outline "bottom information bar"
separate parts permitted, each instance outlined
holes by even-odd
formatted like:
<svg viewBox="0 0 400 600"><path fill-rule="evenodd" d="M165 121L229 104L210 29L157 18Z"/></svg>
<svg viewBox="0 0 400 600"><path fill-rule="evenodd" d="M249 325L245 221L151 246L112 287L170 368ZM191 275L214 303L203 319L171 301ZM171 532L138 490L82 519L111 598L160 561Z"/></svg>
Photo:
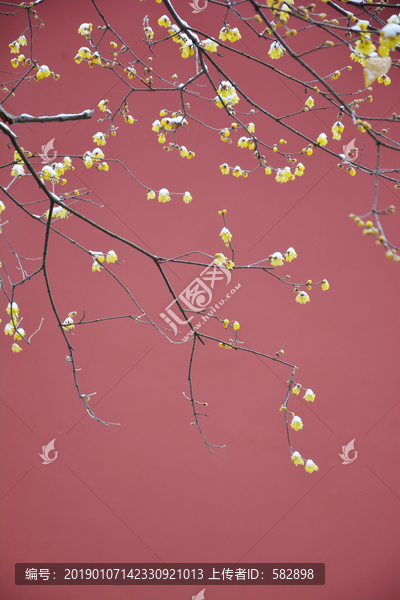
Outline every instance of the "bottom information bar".
<svg viewBox="0 0 400 600"><path fill-rule="evenodd" d="M325 563L320 563L15 563L15 585L190 585L197 583L212 585L325 585Z"/></svg>

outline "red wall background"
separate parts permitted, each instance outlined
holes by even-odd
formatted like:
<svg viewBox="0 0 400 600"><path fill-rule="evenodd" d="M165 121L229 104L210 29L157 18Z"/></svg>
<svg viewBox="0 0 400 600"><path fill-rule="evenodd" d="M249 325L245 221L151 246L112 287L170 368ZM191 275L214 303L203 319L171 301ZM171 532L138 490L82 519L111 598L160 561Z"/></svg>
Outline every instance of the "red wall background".
<svg viewBox="0 0 400 600"><path fill-rule="evenodd" d="M290 406L302 417L305 429L292 435L293 446L320 467L312 476L291 464L282 414L278 410L285 397L289 368L246 353L227 352L210 342L195 351L194 388L197 399L208 403L209 418L201 421L208 441L227 446L209 453L195 428L190 427L191 409L181 392L188 392L189 344L173 346L150 327L121 320L77 327L73 339L83 392L97 392L90 402L100 418L122 424L106 428L88 417L75 392L65 346L49 304L42 275L19 288L17 298L27 332L34 331L44 316L42 329L19 355L10 354L9 338L3 338L1 409L2 439L0 500L2 532L1 596L9 600L29 599L190 598L206 586L205 599L288 599L394 600L398 598L399 452L398 345L398 267L347 217L350 212L362 214L372 206L373 178L358 172L354 178L336 168L336 160L321 151L303 159L305 176L282 186L260 171L246 179L220 176L220 163L253 167L249 152L220 142L217 134L191 122L179 141L197 153L191 161L163 151L150 127L162 108L178 109L176 97L138 92L128 102L135 125L121 124L116 138L109 137L104 150L107 159L121 159L149 188L192 193L193 202L186 206L178 196L165 205L146 200L145 192L112 161L109 173L89 171L76 159L66 187L89 187L91 200L105 206L79 205L84 214L159 255L174 256L190 250L221 252L219 211L225 207L236 253L235 264L248 264L293 246L299 257L283 268L294 281L329 279L329 293L313 288L309 305L295 304L293 290L265 275L233 270L233 282L242 286L218 316L241 322L240 337L247 346L273 355L285 342L285 359L299 366L296 379L317 394L312 406L293 396ZM325 562L325 587L215 587L208 585L165 587L26 587L14 585L14 563L31 562ZM13 113L52 114L93 109L106 96L114 109L125 90L111 73L72 60L85 41L76 31L82 22L101 23L90 2L45 2L37 8L46 28L34 32L35 57L61 75L60 81L27 82L5 108ZM74 310L89 320L133 311L130 301L104 272L91 273L91 260L58 236L50 236L49 273L55 299L62 317ZM152 262L72 217L56 226L91 250L115 250L124 263L111 267L155 320L171 299ZM102 128L98 108L90 122L20 125L13 127L23 148L38 152L52 137L58 154L80 155L93 148L92 135ZM304 90L247 67L227 55L230 72L276 115L296 111L305 101ZM140 59L148 56L141 26L146 14L158 37L157 19L166 11L154 2L99 1L99 6L123 38L132 41ZM9 223L5 231L22 256L41 257L44 230L3 198ZM180 58L177 44L156 46L153 66L167 78L178 72L181 82L194 66ZM373 115L389 115L400 108L398 76L393 72L391 87L373 86L374 103L367 106ZM183 19L217 37L222 24L221 14L213 6L194 16L187 1L176 3ZM302 128L307 118L310 137L329 131L337 115L331 109L299 115L296 124ZM25 16L3 17L3 71L11 70L6 46L26 28ZM166 271L178 294L200 273L200 267L173 266ZM194 98L191 109L213 127L229 126L231 120L211 104L203 107ZM287 138L289 150L302 145L278 126L253 115L258 134ZM325 74L350 63L347 49L327 68L328 52L319 52L309 60ZM43 197L27 178L16 182L11 191L28 202ZM362 69L355 64L335 85L341 92L356 81L363 87ZM351 465L343 465L338 453L354 437L358 456ZM44 467L38 454L53 437L59 457ZM380 183L380 208L397 203L393 186ZM244 39L236 47L265 56L265 47L242 33ZM358 148L366 139L345 120L344 145L356 137ZM398 216L384 218L388 237L398 236ZM2 253L14 279L19 276L3 238ZM373 148L365 145L365 163L374 166ZM223 335L222 328L207 324L204 333ZM343 142L329 142L328 147L339 152ZM7 323L4 295L1 319ZM289 72L305 75L286 63ZM2 163L13 160L5 150Z"/></svg>

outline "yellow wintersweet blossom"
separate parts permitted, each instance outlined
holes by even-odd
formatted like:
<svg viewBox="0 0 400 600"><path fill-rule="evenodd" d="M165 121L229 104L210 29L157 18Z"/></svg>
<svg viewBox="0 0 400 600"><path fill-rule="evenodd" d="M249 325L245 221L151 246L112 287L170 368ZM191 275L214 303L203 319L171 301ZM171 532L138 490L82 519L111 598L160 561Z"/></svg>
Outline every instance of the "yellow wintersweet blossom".
<svg viewBox="0 0 400 600"><path fill-rule="evenodd" d="M247 128L248 132L253 133L255 132L255 124L252 122L250 122L247 126Z"/></svg>
<svg viewBox="0 0 400 600"><path fill-rule="evenodd" d="M75 328L73 317L77 314L76 311L73 311L69 313L67 318L64 321L62 325L62 328L67 331L71 331L71 329Z"/></svg>
<svg viewBox="0 0 400 600"><path fill-rule="evenodd" d="M239 330L240 326L239 322L235 321L233 324L233 328L235 331Z"/></svg>
<svg viewBox="0 0 400 600"><path fill-rule="evenodd" d="M306 291L300 291L297 295L295 300L301 304L304 304L310 301L310 298Z"/></svg>
<svg viewBox="0 0 400 600"><path fill-rule="evenodd" d="M117 260L117 254L112 250L110 250L107 255L106 260L107 263L115 263Z"/></svg>
<svg viewBox="0 0 400 600"><path fill-rule="evenodd" d="M242 170L239 166L235 166L235 167L232 171L233 176L238 177L242 176L243 175L243 171Z"/></svg>
<svg viewBox="0 0 400 600"><path fill-rule="evenodd" d="M325 146L326 145L328 140L327 141L327 136L325 133L321 133L318 137L317 139L317 143L321 145L321 146Z"/></svg>
<svg viewBox="0 0 400 600"><path fill-rule="evenodd" d="M376 46L372 42L369 34L361 34L361 38L355 42L355 51L357 55L366 58L376 50Z"/></svg>
<svg viewBox="0 0 400 600"><path fill-rule="evenodd" d="M303 424L301 418L297 416L294 416L291 422L290 426L296 431L297 431L303 428Z"/></svg>
<svg viewBox="0 0 400 600"><path fill-rule="evenodd" d="M282 266L284 263L282 254L280 252L276 252L270 256L269 259L270 263L274 266Z"/></svg>
<svg viewBox="0 0 400 600"><path fill-rule="evenodd" d="M69 156L65 156L63 159L63 166L64 170L68 170L69 169L74 170L74 167L72 166L72 162L70 157Z"/></svg>
<svg viewBox="0 0 400 600"><path fill-rule="evenodd" d="M51 73L49 68L45 65L42 65L38 70L35 76L35 81L39 81L39 80L50 76Z"/></svg>
<svg viewBox="0 0 400 600"><path fill-rule="evenodd" d="M298 165L296 165L296 169L295 170L294 175L299 177L303 175L304 173L305 168L303 164L302 163L298 163Z"/></svg>
<svg viewBox="0 0 400 600"><path fill-rule="evenodd" d="M313 108L314 104L314 100L310 95L306 101L305 100L305 105L309 108Z"/></svg>
<svg viewBox="0 0 400 600"><path fill-rule="evenodd" d="M311 389L307 389L303 398L307 401L309 401L314 402L315 396L315 395Z"/></svg>
<svg viewBox="0 0 400 600"><path fill-rule="evenodd" d="M192 55L194 55L194 47L193 43L189 38L181 47L180 49L182 58L187 58Z"/></svg>
<svg viewBox="0 0 400 600"><path fill-rule="evenodd" d="M4 211L6 207L5 207L4 203L0 200L0 214Z"/></svg>
<svg viewBox="0 0 400 600"><path fill-rule="evenodd" d="M108 99L104 100L101 100L98 104L98 108L103 112L108 112Z"/></svg>
<svg viewBox="0 0 400 600"><path fill-rule="evenodd" d="M161 126L161 122L159 120L155 120L152 124L152 131L159 132Z"/></svg>
<svg viewBox="0 0 400 600"><path fill-rule="evenodd" d="M325 279L324 279L321 286L323 291L327 291L328 290L330 286L329 287L329 282Z"/></svg>
<svg viewBox="0 0 400 600"><path fill-rule="evenodd" d="M22 46L26 46L27 45L27 41L25 35L21 35L18 39L18 43Z"/></svg>
<svg viewBox="0 0 400 600"><path fill-rule="evenodd" d="M109 166L106 162L102 162L98 167L98 171L103 170L107 172L109 170Z"/></svg>
<svg viewBox="0 0 400 600"><path fill-rule="evenodd" d="M101 57L100 55L97 51L93 53L91 58L89 62L89 67L93 67L94 64L101 65Z"/></svg>
<svg viewBox="0 0 400 600"><path fill-rule="evenodd" d="M294 451L291 457L292 462L297 466L298 465L304 465L304 461L299 453L300 452Z"/></svg>
<svg viewBox="0 0 400 600"><path fill-rule="evenodd" d="M97 144L100 145L105 145L106 143L105 134L101 132L97 132L96 134L92 136L93 141Z"/></svg>
<svg viewBox="0 0 400 600"><path fill-rule="evenodd" d="M159 26L169 28L167 27L171 27L171 22L168 16L164 15L158 19L158 22Z"/></svg>
<svg viewBox="0 0 400 600"><path fill-rule="evenodd" d="M18 316L19 312L19 308L17 304L18 303L13 302L12 305L10 302L8 305L6 311L9 316L10 314Z"/></svg>
<svg viewBox="0 0 400 600"><path fill-rule="evenodd" d="M284 3L281 8L281 10L279 13L279 20L284 23L286 23L288 20L290 16L291 11L289 7L286 3Z"/></svg>
<svg viewBox="0 0 400 600"><path fill-rule="evenodd" d="M14 165L11 171L11 176L16 177L21 177L25 174L23 165L17 164L15 165Z"/></svg>
<svg viewBox="0 0 400 600"><path fill-rule="evenodd" d="M99 161L103 159L104 159L104 154L100 148L96 148L90 153L90 158L91 156L92 160Z"/></svg>
<svg viewBox="0 0 400 600"><path fill-rule="evenodd" d="M184 203L190 203L192 201L192 197L190 193L191 192L186 191L184 195L183 194L183 199Z"/></svg>
<svg viewBox="0 0 400 600"><path fill-rule="evenodd" d="M340 140L341 138L341 136L342 132L343 134L344 126L341 121L338 121L334 123L331 130L333 135L333 139Z"/></svg>
<svg viewBox="0 0 400 600"><path fill-rule="evenodd" d="M232 235L230 231L225 227L224 226L220 233L220 235L225 244L227 245L231 242L232 238Z"/></svg>
<svg viewBox="0 0 400 600"><path fill-rule="evenodd" d="M218 50L218 45L216 41L211 39L205 39L207 40L203 40L200 42L200 46L204 49L209 52L217 52Z"/></svg>
<svg viewBox="0 0 400 600"><path fill-rule="evenodd" d="M84 59L84 58L89 60L92 58L92 54L89 48L85 47L81 47L78 52L78 56Z"/></svg>
<svg viewBox="0 0 400 600"><path fill-rule="evenodd" d="M91 157L91 153L89 152L90 151L86 152L82 159L84 163L87 168L91 168L93 166L93 162Z"/></svg>
<svg viewBox="0 0 400 600"><path fill-rule="evenodd" d="M131 124L135 123L134 122L134 118L130 115L125 115L124 118L125 122Z"/></svg>
<svg viewBox="0 0 400 600"><path fill-rule="evenodd" d="M154 32L150 26L148 26L143 28L146 36L147 40L151 40L154 36Z"/></svg>
<svg viewBox="0 0 400 600"><path fill-rule="evenodd" d="M165 203L171 200L169 193L169 192L166 188L162 188L159 192L158 199L159 202L164 203Z"/></svg>
<svg viewBox="0 0 400 600"><path fill-rule="evenodd" d="M282 57L284 53L284 49L283 48L279 42L272 42L270 46L270 48L268 52L269 56L273 59L278 59Z"/></svg>
<svg viewBox="0 0 400 600"><path fill-rule="evenodd" d="M103 253L102 252L98 252L90 251L90 253L94 259L95 259L101 263L104 262L105 258Z"/></svg>
<svg viewBox="0 0 400 600"><path fill-rule="evenodd" d="M395 49L400 43L400 25L396 23L389 23L383 27L380 33L380 46L378 52L380 56L385 57L389 56L390 51Z"/></svg>
<svg viewBox="0 0 400 600"><path fill-rule="evenodd" d="M290 262L296 258L297 258L297 254L293 247L289 247L285 254L285 258L287 262Z"/></svg>
<svg viewBox="0 0 400 600"><path fill-rule="evenodd" d="M17 340L21 340L24 336L25 338L25 331L23 328L19 328L15 331L14 335L14 339Z"/></svg>
<svg viewBox="0 0 400 600"><path fill-rule="evenodd" d="M84 36L88 39L90 37L92 30L92 24L90 23L82 23L77 32Z"/></svg>
<svg viewBox="0 0 400 600"><path fill-rule="evenodd" d="M153 199L156 197L156 193L154 191L150 190L147 193L147 198L148 200Z"/></svg>
<svg viewBox="0 0 400 600"><path fill-rule="evenodd" d="M94 261L92 265L92 270L93 272L97 271L101 271L100 266L97 261Z"/></svg>
<svg viewBox="0 0 400 600"><path fill-rule="evenodd" d="M225 163L221 165L220 166L220 167L222 174L229 174L229 166Z"/></svg>
<svg viewBox="0 0 400 600"><path fill-rule="evenodd" d="M306 464L305 469L308 473L312 473L314 471L320 470L319 469L315 463L310 459L306 461Z"/></svg>
<svg viewBox="0 0 400 600"><path fill-rule="evenodd" d="M271 168L270 167L266 167L265 169L265 173L266 175L270 175L272 172Z"/></svg>
<svg viewBox="0 0 400 600"><path fill-rule="evenodd" d="M128 78L131 79L136 75L136 70L132 67L128 67L123 70L128 73Z"/></svg>
<svg viewBox="0 0 400 600"><path fill-rule="evenodd" d="M5 335L14 335L15 330L12 322L5 324L5 326L4 331Z"/></svg>
<svg viewBox="0 0 400 600"><path fill-rule="evenodd" d="M9 46L11 54L18 54L19 52L19 42L16 40L9 44Z"/></svg>
<svg viewBox="0 0 400 600"><path fill-rule="evenodd" d="M292 393L296 395L299 395L300 391L302 387L300 383L299 385L298 382L292 389Z"/></svg>
<svg viewBox="0 0 400 600"><path fill-rule="evenodd" d="M228 260L226 264L226 268L229 270L233 270L233 269L235 265L233 261L229 260Z"/></svg>
<svg viewBox="0 0 400 600"><path fill-rule="evenodd" d="M18 344L14 343L13 343L12 347L12 351L15 353L17 353L21 351L22 351L22 349Z"/></svg>
<svg viewBox="0 0 400 600"><path fill-rule="evenodd" d="M224 329L225 328L227 328L230 322L229 319L225 319L223 322Z"/></svg>

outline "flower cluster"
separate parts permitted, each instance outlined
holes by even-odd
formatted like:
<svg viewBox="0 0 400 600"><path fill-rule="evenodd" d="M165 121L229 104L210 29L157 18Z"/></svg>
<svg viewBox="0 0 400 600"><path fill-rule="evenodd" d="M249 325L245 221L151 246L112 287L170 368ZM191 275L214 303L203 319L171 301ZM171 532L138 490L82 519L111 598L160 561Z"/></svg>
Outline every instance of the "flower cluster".
<svg viewBox="0 0 400 600"><path fill-rule="evenodd" d="M5 325L4 331L5 335L14 336L14 340L22 340L25 336L25 330L21 327L19 325L22 319L19 318L19 308L16 302L13 302L8 304L6 311L8 315L11 315L11 321ZM23 350L18 344L14 342L11 347L13 353L17 353Z"/></svg>
<svg viewBox="0 0 400 600"><path fill-rule="evenodd" d="M400 24L394 19L382 28L379 39L380 44L378 52L380 56L385 57L389 56L389 53L397 47L400 43Z"/></svg>
<svg viewBox="0 0 400 600"><path fill-rule="evenodd" d="M231 83L227 81L222 81L217 90L218 95L214 98L214 102L220 109L224 106L230 108L239 102L239 98L236 91L235 87Z"/></svg>
<svg viewBox="0 0 400 600"><path fill-rule="evenodd" d="M237 27L231 29L229 25L225 25L220 31L219 36L219 40L220 38L223 42L224 41L228 40L233 43L234 42L241 39L241 35Z"/></svg>
<svg viewBox="0 0 400 600"><path fill-rule="evenodd" d="M272 265L273 266L282 266L284 263L284 257L288 263L289 262L290 262L296 258L297 258L297 254L293 247L291 247L283 254L283 256L281 252L276 252L269 256L269 261Z"/></svg>
<svg viewBox="0 0 400 600"><path fill-rule="evenodd" d="M390 245L386 238L373 223L370 219L365 221L361 218L351 213L350 216L358 226L362 228L362 233L365 235L370 235L374 237L378 246L381 245L385 248L386 252L386 257L395 262L400 262L400 257L397 253L397 249ZM392 205L383 212L386 214L393 214L395 211L395 207L396 206Z"/></svg>
<svg viewBox="0 0 400 600"><path fill-rule="evenodd" d="M95 148L92 152L88 151L83 155L82 159L84 163L87 168L91 168L94 163L98 170L102 170L107 171L109 170L109 165L105 162L101 162L104 158L104 154L100 148Z"/></svg>
<svg viewBox="0 0 400 600"><path fill-rule="evenodd" d="M214 264L219 267L224 267L228 269L229 270L233 270L234 266L234 262L230 260L225 256L221 253L216 253L218 254L215 254Z"/></svg>
<svg viewBox="0 0 400 600"><path fill-rule="evenodd" d="M104 262L104 260L108 263L114 263L116 262L118 257L117 257L116 253L112 250L111 250L107 253L106 257L102 252L89 251L94 261L92 265L92 271L100 271L101 269L101 264L99 264Z"/></svg>
<svg viewBox="0 0 400 600"><path fill-rule="evenodd" d="M311 473L320 469L318 467L311 459L306 460L306 464L303 459L299 452L295 451L292 454L291 459L295 466L300 465L304 465L305 463L305 468L306 472Z"/></svg>

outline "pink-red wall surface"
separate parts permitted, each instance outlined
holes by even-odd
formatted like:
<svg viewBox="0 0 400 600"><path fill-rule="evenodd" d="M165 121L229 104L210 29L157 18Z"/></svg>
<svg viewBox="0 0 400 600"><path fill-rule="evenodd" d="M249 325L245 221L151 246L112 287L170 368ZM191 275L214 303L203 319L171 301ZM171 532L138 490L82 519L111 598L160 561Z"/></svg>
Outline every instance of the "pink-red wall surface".
<svg viewBox="0 0 400 600"><path fill-rule="evenodd" d="M66 346L51 308L42 274L18 287L16 297L25 330L32 334L44 318L41 329L18 355L10 351L12 339L1 334L1 466L0 503L2 536L1 597L7 600L119 599L188 600L203 590L206 600L395 600L400 597L398 568L400 488L399 479L399 268L347 215L369 212L373 201L373 177L360 172L354 177L337 168L338 159L321 151L300 158L306 168L302 177L281 185L260 169L246 179L220 175L220 163L254 169L251 150L237 148L237 133L232 145L221 143L218 132L233 120L210 102L190 97L191 113L210 128L191 120L178 141L196 154L191 161L163 150L150 126L162 109L179 110L178 94L135 92L129 97L129 111L136 120L132 126L117 118L118 133L103 148L110 171L89 170L75 157L65 189L89 189L91 202L73 205L84 215L160 257L174 257L194 249L211 255L227 251L219 236L223 223L217 212L225 208L237 265L247 265L294 246L299 258L275 271L295 282L329 280L330 291L312 288L308 304L296 304L294 290L266 273L234 269L229 285L219 281L212 300L226 302L218 310L219 318L239 321L241 345L274 356L284 343L284 360L299 367L294 379L317 394L313 404L292 395L289 408L302 417L304 428L290 435L293 447L320 467L311 475L291 463L282 411L291 368L253 354L223 349L211 341L197 345L192 368L195 399L208 405L201 423L207 441L225 447L209 453L193 421L187 376L192 343L172 344L149 325L123 318L78 326L69 337L74 348L80 386L99 418L119 425L104 426L90 418L76 392ZM12 126L22 147L36 153L52 139L58 155L80 156L94 147L92 135L105 129L97 103L106 98L114 111L127 89L111 71L74 62L74 56L87 42L77 31L82 22L92 23L95 40L102 22L90 1L45 1L36 8L46 27L34 31L34 56L62 77L25 82L4 107L12 114L50 115L96 109L88 121ZM14 563L194 563L325 563L325 586L217 586L208 581L178 586L15 586ZM53 233L49 242L48 269L53 298L63 319L73 310L87 321L138 312L116 281L105 272L92 272L90 256ZM90 250L106 252L113 248L121 262L110 267L155 322L163 324L160 315L173 300L152 261L73 216L53 226ZM302 110L306 96L303 88L224 51L223 65L237 84L277 117ZM143 19L148 15L157 40L164 34L156 22L166 9L152 0L98 0L98 5L112 27L131 45L140 60L151 56L143 34ZM316 139L323 130L329 137L328 147L338 154L354 137L366 165L374 169L374 145L347 119L341 141L331 141L330 129L337 118L337 108L300 113L287 122ZM42 257L45 227L27 216L4 195L3 231L21 256L37 260ZM323 75L352 64L333 85L337 91L364 89L362 67L350 61L348 48L319 51L307 59ZM170 81L175 72L181 82L194 73L194 58L181 59L178 45L171 42L154 47L153 69ZM373 103L364 103L364 113L383 117L400 110L398 70L393 69L391 87L373 83ZM211 4L195 15L187 1L179 0L175 7L189 24L217 38L223 23L223 10ZM25 13L2 18L2 79L12 78L8 47L28 26ZM289 152L301 151L304 141L257 113L251 115L258 135L272 144L285 137ZM146 199L146 191L113 159L122 161L145 187L191 193L194 201L184 205L181 194L165 204ZM178 294L199 275L203 267L173 264L164 270ZM231 21L243 34L234 47L268 61L267 45L250 34L243 23ZM44 195L28 176L14 182L9 191L21 202L43 201ZM18 264L3 235L0 256L13 281L19 280ZM380 208L396 205L399 193L390 182L380 182ZM305 81L311 77L287 56L271 64ZM54 438L58 458L45 466L38 454ZM397 241L399 220L397 215L382 217L388 236ZM338 453L354 438L357 459L345 465ZM202 322L201 333L225 337L222 323ZM2 165L13 161L2 134ZM298 51L311 45L311 31L298 39ZM6 297L1 295L2 326L8 322ZM43 214L49 203L26 206L32 213ZM203 97L214 98L211 88L191 87ZM387 166L395 168L398 157L382 152ZM9 167L0 171L4 187L10 182ZM264 150L273 167L280 166L279 158ZM29 274L41 261L23 262ZM238 284L237 292L226 300L226 293ZM389 134L398 136L398 125L392 124ZM105 45L116 38L108 32Z"/></svg>

